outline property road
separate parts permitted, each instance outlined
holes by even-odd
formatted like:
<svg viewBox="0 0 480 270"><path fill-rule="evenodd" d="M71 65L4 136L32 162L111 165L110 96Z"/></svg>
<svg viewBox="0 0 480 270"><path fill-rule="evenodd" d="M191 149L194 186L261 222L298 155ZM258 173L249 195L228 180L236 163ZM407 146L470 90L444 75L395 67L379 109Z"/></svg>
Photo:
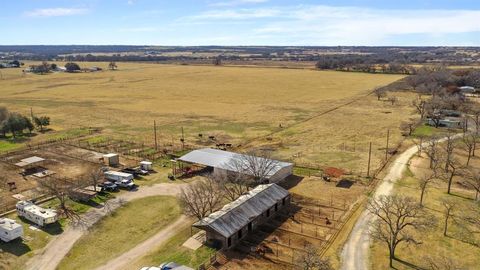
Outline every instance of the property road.
<svg viewBox="0 0 480 270"><path fill-rule="evenodd" d="M179 231L184 228L190 224L187 217L182 215L181 217L167 227L163 229L155 235L132 249L122 254L116 258L111 260L106 264L96 269L97 270L123 269L137 259L142 257L147 253L166 242Z"/></svg>
<svg viewBox="0 0 480 270"><path fill-rule="evenodd" d="M351 232L349 238L345 244L341 256L342 270L368 270L368 266L370 239L368 233L369 225L374 217L366 209L361 215ZM378 198L379 196L391 194L394 184L397 180L401 179L404 171L407 167L409 161L418 151L418 146L412 146L397 157L390 168L388 173L375 191L374 198ZM458 134L453 137L458 138L464 134ZM443 137L439 142L446 141Z"/></svg>
<svg viewBox="0 0 480 270"><path fill-rule="evenodd" d="M62 259L66 256L77 240L81 238L88 230L93 225L110 212L121 206L125 202L141 198L160 195L165 195L176 196L181 190L181 188L188 184L170 184L162 183L147 187L140 187L139 190L121 194L114 199L109 201L108 207L96 208L91 209L81 216L85 223L80 226L70 226L61 234L48 243L46 247L27 262L25 269L30 270L55 270ZM176 227L169 226L156 235L157 239L167 238L169 234L167 230L168 228L173 229ZM113 270L118 268L109 268ZM179 220L183 220L182 216Z"/></svg>

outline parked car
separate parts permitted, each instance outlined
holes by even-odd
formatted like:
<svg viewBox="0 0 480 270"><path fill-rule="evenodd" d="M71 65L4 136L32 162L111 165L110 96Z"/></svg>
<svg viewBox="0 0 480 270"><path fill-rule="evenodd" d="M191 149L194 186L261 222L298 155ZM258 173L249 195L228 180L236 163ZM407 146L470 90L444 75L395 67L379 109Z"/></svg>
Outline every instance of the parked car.
<svg viewBox="0 0 480 270"><path fill-rule="evenodd" d="M107 181L105 182L104 183L99 185L102 189L102 191L117 191L119 186L114 183L109 181Z"/></svg>
<svg viewBox="0 0 480 270"><path fill-rule="evenodd" d="M133 180L128 180L124 179L126 180L122 180L118 182L116 182L117 185L122 188L131 189L135 188L135 184L134 184Z"/></svg>

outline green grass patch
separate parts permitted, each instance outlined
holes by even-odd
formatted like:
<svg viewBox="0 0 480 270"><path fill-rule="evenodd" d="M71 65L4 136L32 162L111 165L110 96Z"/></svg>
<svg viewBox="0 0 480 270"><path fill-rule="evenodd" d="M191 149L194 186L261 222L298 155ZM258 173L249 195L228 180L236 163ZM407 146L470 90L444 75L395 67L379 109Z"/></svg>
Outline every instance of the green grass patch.
<svg viewBox="0 0 480 270"><path fill-rule="evenodd" d="M79 240L60 264L58 269L93 269L105 263L119 255L129 250L152 236L180 216L181 211L176 198L168 196L155 196L136 200L126 204L111 215L103 219L86 235Z"/></svg>
<svg viewBox="0 0 480 270"><path fill-rule="evenodd" d="M431 137L436 135L440 135L445 133L448 132L448 129L444 128L437 128L425 124L418 127L413 131L412 136L415 137Z"/></svg>
<svg viewBox="0 0 480 270"><path fill-rule="evenodd" d="M319 175L323 172L321 170L309 168L303 167L295 167L293 168L293 172L295 175L308 176L315 175Z"/></svg>
<svg viewBox="0 0 480 270"><path fill-rule="evenodd" d="M195 269L208 260L217 250L204 246L195 251L189 249L182 246L182 245L191 235L190 228L185 228L173 237L166 243L148 255L142 258L137 262L139 266L144 266L159 265L164 262L174 262L195 268ZM198 230L194 230L193 233L199 232Z"/></svg>

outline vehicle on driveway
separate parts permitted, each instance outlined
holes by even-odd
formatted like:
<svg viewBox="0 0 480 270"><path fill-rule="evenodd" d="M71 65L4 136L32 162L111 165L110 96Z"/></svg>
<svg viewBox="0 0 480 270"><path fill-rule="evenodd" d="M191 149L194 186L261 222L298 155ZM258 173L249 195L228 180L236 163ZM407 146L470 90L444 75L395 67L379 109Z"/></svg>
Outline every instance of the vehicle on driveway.
<svg viewBox="0 0 480 270"><path fill-rule="evenodd" d="M118 185L112 182L108 181L104 182L105 183L98 185L100 186L102 191L117 191L119 189Z"/></svg>

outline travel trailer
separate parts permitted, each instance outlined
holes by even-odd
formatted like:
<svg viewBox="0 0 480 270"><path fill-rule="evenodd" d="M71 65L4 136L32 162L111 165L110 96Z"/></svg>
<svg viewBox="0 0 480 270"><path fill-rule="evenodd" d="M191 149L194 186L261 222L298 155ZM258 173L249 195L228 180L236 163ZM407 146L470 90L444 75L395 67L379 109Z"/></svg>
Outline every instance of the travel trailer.
<svg viewBox="0 0 480 270"><path fill-rule="evenodd" d="M9 242L23 236L23 227L15 221L11 219L5 218L0 218L0 240L5 242Z"/></svg>
<svg viewBox="0 0 480 270"><path fill-rule="evenodd" d="M43 226L54 223L57 221L58 216L55 210L47 209L42 208L30 202L24 201L19 201L16 205L17 214L22 217L40 226Z"/></svg>

